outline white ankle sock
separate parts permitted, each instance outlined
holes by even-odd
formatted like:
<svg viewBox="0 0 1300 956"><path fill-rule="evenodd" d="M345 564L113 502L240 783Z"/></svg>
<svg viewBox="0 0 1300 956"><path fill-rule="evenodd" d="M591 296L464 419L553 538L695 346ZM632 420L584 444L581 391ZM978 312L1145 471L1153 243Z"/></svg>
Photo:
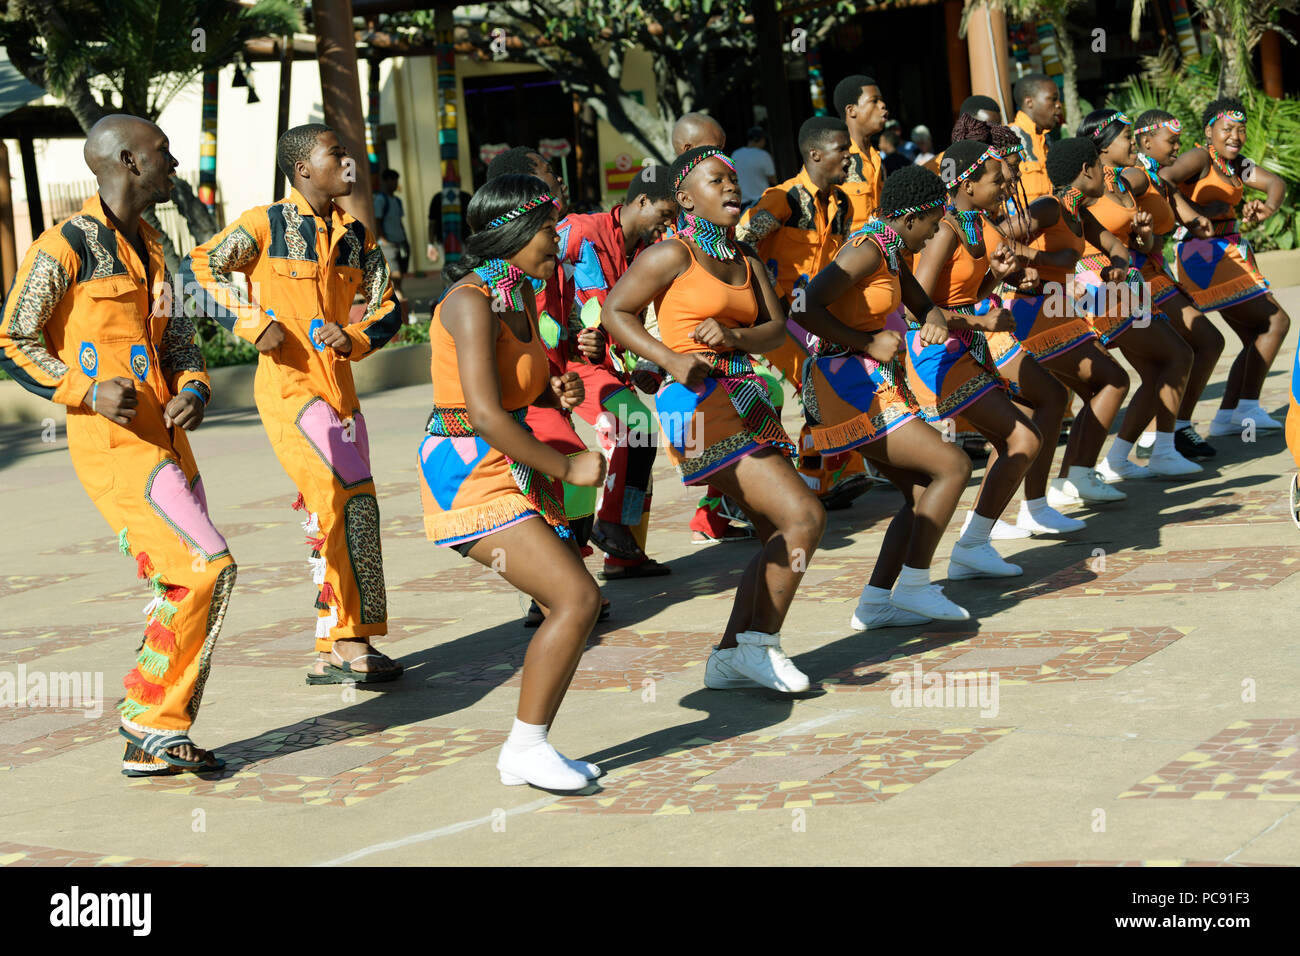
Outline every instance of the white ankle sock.
<svg viewBox="0 0 1300 956"><path fill-rule="evenodd" d="M1159 455L1171 455L1176 454L1173 432L1162 432L1158 431L1152 453L1153 457Z"/></svg>
<svg viewBox="0 0 1300 956"><path fill-rule="evenodd" d="M904 565L901 569L896 586L909 589L915 589L928 587L930 583L930 568L914 568Z"/></svg>
<svg viewBox="0 0 1300 956"><path fill-rule="evenodd" d="M1134 443L1116 437L1106 457L1112 464L1122 462L1127 460Z"/></svg>
<svg viewBox="0 0 1300 956"><path fill-rule="evenodd" d="M1189 420L1176 420L1175 427L1175 431L1179 431L1186 427L1190 426L1193 423Z"/></svg>
<svg viewBox="0 0 1300 956"><path fill-rule="evenodd" d="M1049 510L1054 510L1048 506L1046 497L1034 499L1026 499L1026 507L1031 517L1035 517Z"/></svg>
<svg viewBox="0 0 1300 956"><path fill-rule="evenodd" d="M1236 408L1231 409L1221 408L1215 413L1214 422L1220 424L1230 424L1234 414L1239 410Z"/></svg>
<svg viewBox="0 0 1300 956"><path fill-rule="evenodd" d="M959 539L958 544L962 546L974 548L989 542L993 528L997 519L984 517L972 511L970 523Z"/></svg>
<svg viewBox="0 0 1300 956"><path fill-rule="evenodd" d="M863 589L860 599L860 603L879 604L883 604L887 602L892 592L888 589L881 588L868 584Z"/></svg>
<svg viewBox="0 0 1300 956"><path fill-rule="evenodd" d="M504 746L513 752L520 753L547 742L547 726L528 724L516 718L509 736Z"/></svg>

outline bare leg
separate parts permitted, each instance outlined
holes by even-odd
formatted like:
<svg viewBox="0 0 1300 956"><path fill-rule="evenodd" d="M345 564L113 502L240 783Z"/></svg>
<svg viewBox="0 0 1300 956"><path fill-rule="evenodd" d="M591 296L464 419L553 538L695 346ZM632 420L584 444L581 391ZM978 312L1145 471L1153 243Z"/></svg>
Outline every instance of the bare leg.
<svg viewBox="0 0 1300 956"><path fill-rule="evenodd" d="M756 571L750 612L746 613L749 595L738 591L731 620L720 644L721 649L737 646L736 633L753 630L772 635L779 632L804 573L825 529L827 513L787 460L774 450L765 448L712 475L712 483L737 501L748 515L756 520L756 531L764 542Z"/></svg>
<svg viewBox="0 0 1300 956"><path fill-rule="evenodd" d="M953 443L944 441L937 431L919 420L902 426L889 435L862 448L863 454L904 494L905 506L891 522L869 583L880 588L892 588L903 565L916 568L929 568L942 535L951 520L971 472L971 460Z"/></svg>
<svg viewBox="0 0 1300 956"><path fill-rule="evenodd" d="M1032 422L1042 438L1041 446L1026 472L1024 480L1025 498L1030 499L1044 498L1056 447L1055 436L1059 436L1069 396L1067 389L1047 372L1031 355L1024 351L1002 368L1004 376L1018 383L1021 395L1014 400L1019 404L1032 409ZM987 461L985 481L998 455L996 447Z"/></svg>
<svg viewBox="0 0 1300 956"><path fill-rule="evenodd" d="M1101 448L1130 386L1128 375L1098 340L1091 340L1045 362L1047 368L1084 398L1083 408L1074 420L1059 473L1062 478L1068 477L1068 469L1072 466L1095 467Z"/></svg>
<svg viewBox="0 0 1300 956"><path fill-rule="evenodd" d="M974 512L984 518L997 519L1006 508L1041 446L1041 436L1029 418L1000 389L987 393L963 410L962 414L993 446L997 453L996 458L991 455Z"/></svg>
<svg viewBox="0 0 1300 956"><path fill-rule="evenodd" d="M1193 361L1192 351L1167 322L1155 320L1142 327L1134 326L1120 334L1115 341L1123 354L1140 373L1142 384L1132 398L1119 430L1119 438L1135 443L1154 411L1157 431L1172 433Z"/></svg>
<svg viewBox="0 0 1300 956"><path fill-rule="evenodd" d="M1221 314L1241 339L1244 347L1242 354L1238 356L1241 366L1239 371L1238 361L1234 361L1233 371L1238 377L1235 382L1231 373L1221 407L1226 409L1235 408L1240 399L1258 400L1266 376L1274 361L1290 327L1289 317L1270 294L1222 311Z"/></svg>
<svg viewBox="0 0 1300 956"><path fill-rule="evenodd" d="M1163 304L1166 313L1173 316L1172 326L1193 351L1193 362L1178 414L1180 420L1192 420L1196 405L1211 376L1225 345L1224 337L1203 313L1183 293L1178 292Z"/></svg>
<svg viewBox="0 0 1300 956"><path fill-rule="evenodd" d="M469 557L490 568L495 562L504 580L549 608L549 613L530 642L525 658L517 716L522 723L548 725L552 722L599 613L600 595L595 581L571 549L541 519L530 519L481 539L469 550Z"/></svg>

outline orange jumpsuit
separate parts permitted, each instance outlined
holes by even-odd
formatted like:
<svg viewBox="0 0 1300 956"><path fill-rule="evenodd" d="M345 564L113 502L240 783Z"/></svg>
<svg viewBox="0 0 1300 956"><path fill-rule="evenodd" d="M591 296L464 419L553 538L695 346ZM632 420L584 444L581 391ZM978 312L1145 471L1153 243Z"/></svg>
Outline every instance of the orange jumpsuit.
<svg viewBox="0 0 1300 956"><path fill-rule="evenodd" d="M780 347L764 356L764 360L801 392L803 366L809 355L805 332L799 324L796 293L833 260L850 233L850 224L854 211L845 184L821 192L803 168L797 176L764 191L758 203L744 213L736 231L737 238L754 246L767 268L776 294L784 300L790 315L786 339ZM836 483L864 471L860 458L846 453L823 456L814 451L811 428L806 424L802 427L799 444L799 472L818 496L828 493Z"/></svg>
<svg viewBox="0 0 1300 956"><path fill-rule="evenodd" d="M248 210L231 225L190 253L192 276L217 305L218 320L238 336L254 343L273 320L284 326L284 343L260 357L255 380L255 401L276 456L300 492L294 507L305 511L314 582L319 586L316 650L329 652L336 640L387 634L387 609L376 493L370 467L368 435L353 382L350 362L360 360L388 342L401 326L384 255L363 225L334 204L328 220L318 216L295 188L286 200ZM353 344L347 357L314 341L313 335L326 321L341 325ZM348 326L350 305L358 291L367 300L363 320ZM251 282L251 301L233 275L237 271Z"/></svg>
<svg viewBox="0 0 1300 956"><path fill-rule="evenodd" d="M68 221L45 231L30 247L9 291L0 325L0 365L26 389L67 407L67 443L79 481L117 536L122 552L135 557L139 576L150 581L154 594L136 667L125 676L126 697L119 706L124 724L137 734L188 730L197 715L215 644L238 570L226 542L208 517L203 485L184 429L164 425L164 408L186 387L206 401L210 393L204 361L165 265L157 232L141 220L137 225L148 252L147 264L109 222L97 193ZM129 378L135 386L138 412L128 425L119 425L91 410L93 385L117 377Z"/></svg>
<svg viewBox="0 0 1300 956"><path fill-rule="evenodd" d="M860 229L873 217L880 200L884 177L883 160L878 150L869 144L867 153L863 153L855 142L850 145L851 165L847 181L840 187L849 198L852 210L849 233L854 233Z"/></svg>
<svg viewBox="0 0 1300 956"><path fill-rule="evenodd" d="M1010 128L1019 135L1025 147L1019 169L1020 177L1027 199L1031 202L1040 197L1053 194L1052 184L1046 170L1046 159L1048 148L1047 132L1040 132L1032 119L1022 111L1018 111Z"/></svg>

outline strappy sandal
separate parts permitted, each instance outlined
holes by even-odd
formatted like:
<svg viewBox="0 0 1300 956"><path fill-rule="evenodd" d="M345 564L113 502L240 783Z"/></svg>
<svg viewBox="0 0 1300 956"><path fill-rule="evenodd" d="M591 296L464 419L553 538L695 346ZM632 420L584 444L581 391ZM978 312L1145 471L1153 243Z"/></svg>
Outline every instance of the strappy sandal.
<svg viewBox="0 0 1300 956"><path fill-rule="evenodd" d="M593 523L589 536L589 540L609 556L626 561L637 561L645 558L644 551L638 546L631 550L618 546L607 536L600 532L598 526Z"/></svg>
<svg viewBox="0 0 1300 956"><path fill-rule="evenodd" d="M308 685L355 683L361 684L391 682L401 676L405 669L399 663L392 669L381 671L359 671L354 669L349 661L344 660L338 653L336 648L331 648L331 655L340 661L341 667L326 662L322 673L309 672L306 681ZM385 655L378 653L362 654L353 660L358 661L370 658L384 658Z"/></svg>
<svg viewBox="0 0 1300 956"><path fill-rule="evenodd" d="M152 733L141 737L120 726L118 731L128 742L123 758L124 763L162 763L158 770L123 767L122 774L131 777L167 776L186 771L199 772L214 772L225 768L226 762L212 753L209 761L187 761L167 753L170 749L187 744L196 749L200 749L184 731L167 731Z"/></svg>

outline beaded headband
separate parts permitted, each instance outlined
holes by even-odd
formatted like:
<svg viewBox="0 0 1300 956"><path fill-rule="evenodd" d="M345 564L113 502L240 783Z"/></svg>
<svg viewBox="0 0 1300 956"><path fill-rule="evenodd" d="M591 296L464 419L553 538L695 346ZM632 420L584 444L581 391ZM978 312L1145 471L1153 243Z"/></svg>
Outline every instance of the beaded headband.
<svg viewBox="0 0 1300 956"><path fill-rule="evenodd" d="M1246 123L1246 116L1244 112L1233 110L1225 110L1218 113L1210 120L1206 127L1211 126L1219 119L1223 118L1242 123Z"/></svg>
<svg viewBox="0 0 1300 956"><path fill-rule="evenodd" d="M1132 134L1134 137L1151 132L1161 127L1166 127L1176 134L1181 132L1181 123L1176 117L1168 120L1158 121L1146 126L1134 129Z"/></svg>
<svg viewBox="0 0 1300 956"><path fill-rule="evenodd" d="M1002 147L993 147L996 157L1004 159L1013 154L1024 152L1025 148L1024 143L1018 142L1017 143Z"/></svg>
<svg viewBox="0 0 1300 956"><path fill-rule="evenodd" d="M947 186L950 189L958 185L978 169L980 169L989 158L1001 158L996 151L994 147L989 146L970 166L952 180Z"/></svg>
<svg viewBox="0 0 1300 956"><path fill-rule="evenodd" d="M492 220L485 225L483 229L491 229L502 225L517 218L547 202L551 202L558 210L561 202L548 194L544 193L531 199L507 213Z"/></svg>
<svg viewBox="0 0 1300 956"><path fill-rule="evenodd" d="M675 179L673 186L674 190L680 189L681 184L699 164L708 159L715 156L719 158L734 172L735 168L733 161L720 148L712 147L707 150L681 171Z"/></svg>
<svg viewBox="0 0 1300 956"><path fill-rule="evenodd" d="M896 219L910 213L923 213L930 210L940 208L946 206L946 200L942 197L925 203L901 208L896 211L887 211L883 209L878 210L878 214L884 219Z"/></svg>
<svg viewBox="0 0 1300 956"><path fill-rule="evenodd" d="M1111 123L1118 121L1129 126L1133 122L1123 112L1116 110L1106 121L1090 132L1090 136L1094 138L1100 136Z"/></svg>

